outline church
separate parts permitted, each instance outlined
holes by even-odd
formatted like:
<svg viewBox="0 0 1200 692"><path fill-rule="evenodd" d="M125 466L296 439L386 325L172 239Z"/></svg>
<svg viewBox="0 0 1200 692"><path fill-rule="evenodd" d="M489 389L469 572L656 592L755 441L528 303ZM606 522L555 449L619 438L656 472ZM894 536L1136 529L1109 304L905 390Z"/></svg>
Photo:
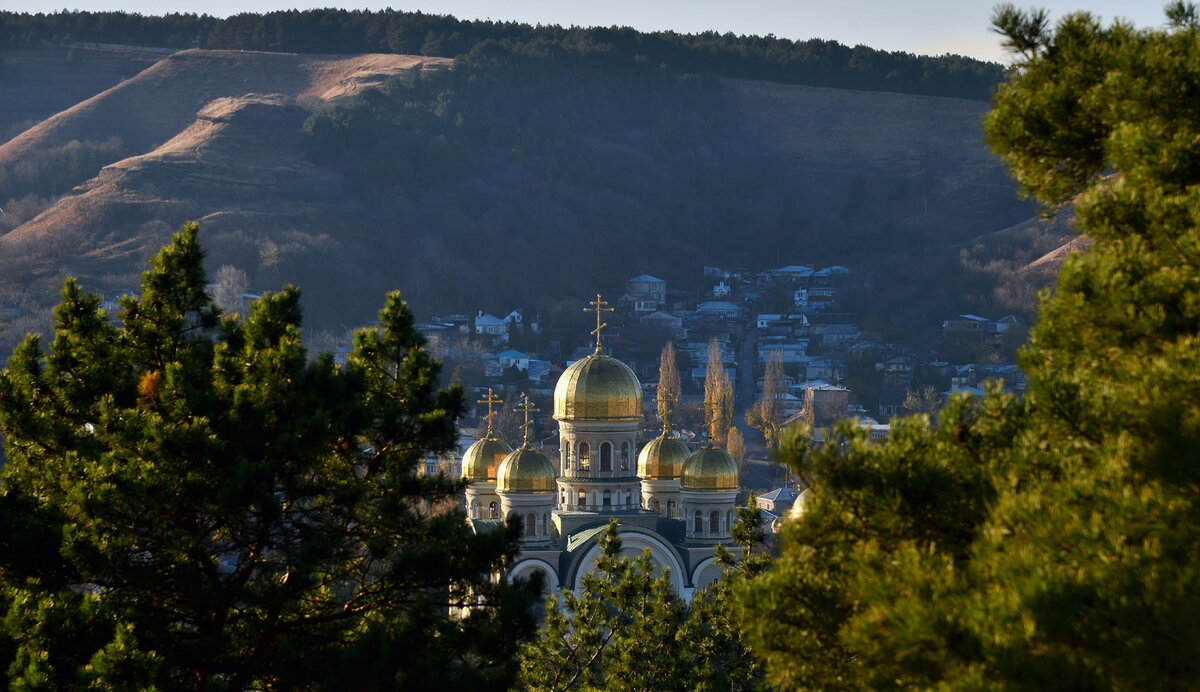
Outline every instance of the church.
<svg viewBox="0 0 1200 692"><path fill-rule="evenodd" d="M695 590L717 579L722 569L714 562L715 545L723 544L735 551L729 530L735 521L738 474L735 462L725 451L709 445L693 451L671 435L665 421L663 433L637 450L643 407L642 387L633 370L601 350L602 313L609 309L599 295L590 308L597 316L595 352L567 366L554 388L554 418L559 425L560 455L557 465L531 443L530 414L536 412L526 399L518 410L525 414L525 442L515 450L493 436L489 414L487 435L470 446L463 455L462 472L469 483L464 495L469 519L477 531L492 529L510 517L519 517L523 527L520 552L509 574L514 578L541 572L549 589L577 589L599 554L597 539L616 518L624 555L639 556L647 547L656 566L667 569L677 593L689 601Z"/></svg>

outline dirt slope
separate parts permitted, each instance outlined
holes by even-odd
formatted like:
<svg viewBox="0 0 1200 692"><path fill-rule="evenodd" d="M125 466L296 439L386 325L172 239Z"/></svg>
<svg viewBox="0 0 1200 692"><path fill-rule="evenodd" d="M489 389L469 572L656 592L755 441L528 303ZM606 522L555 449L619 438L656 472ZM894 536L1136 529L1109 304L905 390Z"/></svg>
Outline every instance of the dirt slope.
<svg viewBox="0 0 1200 692"><path fill-rule="evenodd" d="M31 172L28 162L37 158L36 152L54 150L73 141L90 142L120 141L123 155L145 155L189 126L200 110L215 99L256 94L280 94L311 111L351 95L368 86L377 85L390 76L419 65L432 66L448 64L448 60L395 55L323 56L250 52L188 50L166 57L135 76L39 123L0 146L0 200L21 197L27 189L40 189L48 177L62 174L49 166ZM113 163L117 158L96 161L98 165L84 179L99 172L99 167Z"/></svg>

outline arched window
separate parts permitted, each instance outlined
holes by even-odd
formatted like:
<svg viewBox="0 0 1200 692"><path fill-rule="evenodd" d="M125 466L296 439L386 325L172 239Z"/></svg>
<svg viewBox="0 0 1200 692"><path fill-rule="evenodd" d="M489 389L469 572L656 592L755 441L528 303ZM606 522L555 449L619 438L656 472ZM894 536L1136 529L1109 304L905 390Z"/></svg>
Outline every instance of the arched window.
<svg viewBox="0 0 1200 692"><path fill-rule="evenodd" d="M480 519L480 504L477 500L472 503L471 514L472 519Z"/></svg>
<svg viewBox="0 0 1200 692"><path fill-rule="evenodd" d="M702 511L696 510L694 514L694 533L697 535L703 535L703 520Z"/></svg>
<svg viewBox="0 0 1200 692"><path fill-rule="evenodd" d="M660 504L659 500L655 499L650 503L650 508L657 513L661 513Z"/></svg>
<svg viewBox="0 0 1200 692"><path fill-rule="evenodd" d="M528 538L536 537L537 533L536 529L537 527L537 521L536 516L533 512L526 514L525 521L525 536Z"/></svg>
<svg viewBox="0 0 1200 692"><path fill-rule="evenodd" d="M563 507L566 503L565 494L565 490L564 490L560 488L560 498L559 505Z"/></svg>
<svg viewBox="0 0 1200 692"><path fill-rule="evenodd" d="M628 442L622 442L620 459L621 463L621 470L629 470L630 453L629 455L630 447Z"/></svg>
<svg viewBox="0 0 1200 692"><path fill-rule="evenodd" d="M734 513L732 510L728 510L726 517L726 527L727 531L731 531L734 521Z"/></svg>
<svg viewBox="0 0 1200 692"><path fill-rule="evenodd" d="M630 490L625 490L625 504L626 508L630 508L632 505L632 495Z"/></svg>
<svg viewBox="0 0 1200 692"><path fill-rule="evenodd" d="M602 496L602 505L606 508L611 506L611 492L608 490L604 490Z"/></svg>
<svg viewBox="0 0 1200 692"><path fill-rule="evenodd" d="M498 518L498 507L496 502L491 502L489 505L489 518L494 519Z"/></svg>
<svg viewBox="0 0 1200 692"><path fill-rule="evenodd" d="M571 445L564 445L562 452L563 452L563 467L564 471L572 469L571 450Z"/></svg>
<svg viewBox="0 0 1200 692"><path fill-rule="evenodd" d="M577 504L578 508L583 509L586 507L586 492L583 490L579 490L577 496Z"/></svg>
<svg viewBox="0 0 1200 692"><path fill-rule="evenodd" d="M600 445L600 471L612 471L612 444L606 441Z"/></svg>
<svg viewBox="0 0 1200 692"><path fill-rule="evenodd" d="M720 513L714 510L710 513L709 524L709 534L716 535L720 534Z"/></svg>
<svg viewBox="0 0 1200 692"><path fill-rule="evenodd" d="M667 503L667 516L672 517L676 517L676 502L673 500L669 500Z"/></svg>
<svg viewBox="0 0 1200 692"><path fill-rule="evenodd" d="M549 513L544 513L542 519L542 536L549 538L550 535L549 528Z"/></svg>
<svg viewBox="0 0 1200 692"><path fill-rule="evenodd" d="M578 452L579 466L580 470L585 472L590 470L590 445L586 442L580 442L578 448Z"/></svg>

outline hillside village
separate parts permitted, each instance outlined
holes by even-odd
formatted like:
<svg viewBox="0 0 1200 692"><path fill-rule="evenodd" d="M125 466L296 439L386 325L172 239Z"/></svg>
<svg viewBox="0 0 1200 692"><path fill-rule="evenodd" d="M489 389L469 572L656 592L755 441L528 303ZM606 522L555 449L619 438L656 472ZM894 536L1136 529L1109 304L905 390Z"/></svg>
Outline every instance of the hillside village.
<svg viewBox="0 0 1200 692"><path fill-rule="evenodd" d="M1026 384L1023 372L1003 358L1007 332L1023 332L1025 326L1013 315L991 319L971 314L948 316L937 329L939 343L923 348L887 341L878 333L863 329L843 307L841 294L857 285L856 273L843 266L790 265L761 271L706 267L703 272L712 289L698 296L672 290L665 281L647 273L627 279L624 292L609 301L615 309L603 334L604 350L631 366L644 388L643 438L649 440L661 430L655 404L660 350L666 339L673 341L682 387L681 411L677 416L677 433L694 447L705 442L703 404L708 344L713 338L719 343L723 365L735 392L735 423L746 435L749 464L744 467L742 487L776 497L786 479L774 475L759 434L744 421L745 410L763 395L766 364L776 352L784 367L781 381L777 383L785 425L811 415L818 439L839 419L853 417L875 437L886 436L892 416L933 411L956 391L981 395L984 380L1000 380L1005 390L1021 395ZM588 333L580 332L571 346L546 338L537 316L515 309L501 315L482 312L436 317L417 326L430 341L431 349L446 362L446 375L466 388L469 402L479 400L491 390L508 403L497 419L497 435L520 439L514 407L524 393L544 412L535 419L540 444L551 459L557 458L557 428L549 413L556 381L568 365L592 352ZM486 412L478 407L464 418L462 450L478 436L477 423ZM483 368L463 368L464 350L483 362ZM429 459L430 470L459 463L457 459ZM548 343L543 350L516 348L515 343ZM972 362L953 358L956 354L978 355ZM342 359L349 350L348 344L337 349ZM767 467L754 474L755 462ZM766 312L767 306L786 309Z"/></svg>

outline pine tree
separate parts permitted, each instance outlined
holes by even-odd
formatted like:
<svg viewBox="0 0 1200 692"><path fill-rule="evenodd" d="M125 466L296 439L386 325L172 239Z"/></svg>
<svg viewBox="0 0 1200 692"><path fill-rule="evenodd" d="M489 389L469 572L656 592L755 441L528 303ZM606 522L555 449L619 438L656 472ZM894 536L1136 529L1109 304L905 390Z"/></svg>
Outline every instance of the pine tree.
<svg viewBox="0 0 1200 692"><path fill-rule="evenodd" d="M521 650L522 685L531 690L612 689L619 690L680 689L686 674L681 658L682 642L675 636L685 615L685 605L673 589L668 573L656 569L648 550L637 558L623 557L615 519L598 539L601 551L593 569L583 577L581 593L565 591L548 599L545 620L539 637Z"/></svg>
<svg viewBox="0 0 1200 692"><path fill-rule="evenodd" d="M528 630L526 592L491 580L516 550L512 531L474 536L458 511L429 512L462 489L455 480L417 473L422 457L452 448L462 404L458 390L436 390L438 364L425 353L410 312L396 294L388 297L377 328L359 332L348 366L339 370L328 357L310 362L300 342L299 292L291 287L257 301L243 321L219 320L219 311L206 293L197 226L189 223L152 262L138 297L123 298L120 324L114 326L72 279L65 283L48 352L32 336L16 349L0 377L0 422L10 463L0 473L0 575L8 608L3 631L8 685L64 689L83 687L141 687L213 689L417 686L443 681L503 685L512 675L513 636Z"/></svg>
<svg viewBox="0 0 1200 692"><path fill-rule="evenodd" d="M1106 28L1086 12L1068 16L1050 30L1044 13L998 7L995 24L1019 56L1013 80L999 89L985 127L989 141L1026 192L1052 208L1070 202L1093 246L1067 260L1020 357L1030 383L1022 402L1004 396L994 384L979 401L953 397L930 428L924 415L898 421L887 444L873 444L848 425L838 429L843 443L814 453L793 444L785 452L814 485L803 517L785 528L782 558L750 590L754 646L768 661L771 680L781 687L1192 689L1200 686L1200 637L1193 624L1200 609L1200 498L1200 376L1200 177L1195 144L1200 115L1188 95L1200 87L1200 36L1195 5L1174 2L1169 8L1170 28L1140 31L1120 22Z"/></svg>
<svg viewBox="0 0 1200 692"><path fill-rule="evenodd" d="M753 654L746 637L746 617L742 594L750 580L762 573L770 566L772 559L765 551L766 532L762 527L762 513L751 495L746 506L737 508L737 521L730 530L741 551L740 559L722 545L716 545L717 560L725 569L720 579L697 591L690 604L687 619L677 635L686 645L689 675L686 690L752 690L765 688L765 668Z"/></svg>

